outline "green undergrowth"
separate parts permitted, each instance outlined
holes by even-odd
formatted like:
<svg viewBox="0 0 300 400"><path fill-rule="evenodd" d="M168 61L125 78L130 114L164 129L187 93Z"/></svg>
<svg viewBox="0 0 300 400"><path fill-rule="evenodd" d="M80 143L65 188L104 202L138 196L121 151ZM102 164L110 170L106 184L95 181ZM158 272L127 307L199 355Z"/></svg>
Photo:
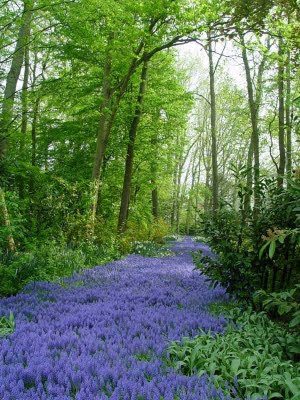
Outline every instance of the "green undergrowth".
<svg viewBox="0 0 300 400"><path fill-rule="evenodd" d="M86 243L76 247L65 245L59 245L55 243L47 243L30 251L12 254L3 254L0 259L0 296L6 296L15 294L31 281L48 281L53 282L64 276L70 276L84 268L94 267L95 265L104 264L112 260L120 258L121 254L117 247L112 244L105 246L90 244Z"/></svg>
<svg viewBox="0 0 300 400"><path fill-rule="evenodd" d="M46 281L53 282L58 280L63 277L70 276L75 273L79 273L83 268L91 268L97 265L101 265L120 258L129 252L148 257L160 257L169 256L173 254L167 247L165 239L162 244L154 241L137 241L132 243L126 251L122 246L120 241L111 239L104 244L84 243L75 246L53 242L46 243L26 251L15 253L6 253L0 254L0 296L7 296L16 294L18 292L31 281Z"/></svg>
<svg viewBox="0 0 300 400"><path fill-rule="evenodd" d="M300 400L300 364L292 351L296 341L298 341L298 336L296 332L290 332L283 326L270 320L264 312L254 312L249 309L243 311L234 305L228 304L219 306L213 304L210 310L217 314L224 313L228 316L228 324L224 334L202 333L194 338L184 338L179 342L172 342L169 348L169 352L171 365L186 375L208 375L216 387L222 389L225 395L229 394L232 398L271 399Z"/></svg>
<svg viewBox="0 0 300 400"><path fill-rule="evenodd" d="M14 316L12 312L10 312L9 317L5 316L0 317L0 338L6 337L8 335L14 332L15 328L15 321Z"/></svg>
<svg viewBox="0 0 300 400"><path fill-rule="evenodd" d="M141 242L134 242L132 248L132 253L147 257L164 257L169 256L173 254L166 246L167 245L157 243L152 241L145 241Z"/></svg>

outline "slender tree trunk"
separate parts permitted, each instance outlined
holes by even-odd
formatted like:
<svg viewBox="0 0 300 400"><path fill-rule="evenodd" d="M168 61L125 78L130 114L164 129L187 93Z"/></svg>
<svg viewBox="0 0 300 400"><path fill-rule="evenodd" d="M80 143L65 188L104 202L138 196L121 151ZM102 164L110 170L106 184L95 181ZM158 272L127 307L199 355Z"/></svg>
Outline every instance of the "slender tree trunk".
<svg viewBox="0 0 300 400"><path fill-rule="evenodd" d="M2 107L2 114L0 118L0 162L4 161L5 156L7 149L7 138L9 127L12 121L12 115L16 89L23 63L26 45L30 32L30 23L32 15L32 2L28 0L29 1L24 1L24 8L21 25L18 34L16 45L11 64L10 69L7 76Z"/></svg>
<svg viewBox="0 0 300 400"><path fill-rule="evenodd" d="M2 106L2 113L0 119L0 169L2 163L4 163L7 151L7 140L9 128L13 117L13 108L17 84L23 63L24 55L27 41L29 36L30 28L30 23L32 15L32 2L28 0L29 1L24 1L24 9L22 17L22 22L18 34L15 50L12 59L10 68L7 77L4 92L4 98ZM7 236L8 249L13 252L16 250L15 244L11 229L11 225L5 199L5 194L3 189L0 185L0 198L2 219L4 224L8 231Z"/></svg>
<svg viewBox="0 0 300 400"><path fill-rule="evenodd" d="M171 227L173 228L175 224L176 205L176 201L177 185L177 176L179 164L178 165L178 161L175 165L174 171L173 174L173 189L172 200L172 204L170 220Z"/></svg>
<svg viewBox="0 0 300 400"><path fill-rule="evenodd" d="M25 48L24 61L24 74L22 90L22 116L21 129L20 152L20 157L22 162L25 162L25 148L26 138L28 119L28 95L29 73L30 62L29 59L29 48L27 43ZM21 175L19 182L19 192L20 198L24 199L24 181Z"/></svg>
<svg viewBox="0 0 300 400"><path fill-rule="evenodd" d="M153 151L153 157L151 165L151 171L152 179L151 177L152 189L152 214L155 221L156 219L157 221L159 212L158 207L158 197L157 176L157 147L158 143L157 138L157 134L152 137L151 143Z"/></svg>
<svg viewBox="0 0 300 400"><path fill-rule="evenodd" d="M36 155L37 147L37 123L39 108L40 98L37 98L34 105L33 111L33 115L31 131L31 162L32 166L36 166Z"/></svg>
<svg viewBox="0 0 300 400"><path fill-rule="evenodd" d="M215 69L213 61L213 56L211 35L209 32L208 37L208 44L209 66L210 90L210 96L211 118L211 128L212 150L212 178L213 200L213 210L214 216L217 212L219 207L219 197L218 171L217 148L217 144L216 121L216 106L215 83Z"/></svg>
<svg viewBox="0 0 300 400"><path fill-rule="evenodd" d="M172 229L173 229L175 225L176 205L177 182L177 177L179 169L179 162L177 157L175 153L174 158L175 165L174 163L173 180L173 184L172 203L171 214L170 218L170 222ZM176 139L176 150L178 149L179 143L179 136L177 132Z"/></svg>
<svg viewBox="0 0 300 400"><path fill-rule="evenodd" d="M176 229L176 233L179 234L180 228L180 212L181 210L180 197L181 189L180 191L181 185L181 181L183 165L182 164L180 159L179 163L179 167L178 170L176 186L176 207L175 211Z"/></svg>
<svg viewBox="0 0 300 400"><path fill-rule="evenodd" d="M210 168L206 167L206 173L205 184L206 192L204 198L204 211L206 214L209 210L209 196L208 192L210 191Z"/></svg>
<svg viewBox="0 0 300 400"><path fill-rule="evenodd" d="M242 54L246 75L247 86L248 96L248 100L251 118L252 130L252 137L251 141L253 146L254 164L254 218L256 218L259 212L260 206L260 188L259 184L260 178L260 168L259 145L259 141L258 118L258 111L254 95L250 69L247 53L243 36L241 35L242 50Z"/></svg>
<svg viewBox="0 0 300 400"><path fill-rule="evenodd" d="M287 55L286 76L286 144L287 142L286 148L286 163L287 177L291 179L292 171L292 140L291 111L291 81L290 58L290 52L289 50ZM290 186L290 182L288 180L288 186Z"/></svg>
<svg viewBox="0 0 300 400"><path fill-rule="evenodd" d="M97 142L92 175L92 206L91 210L90 233L93 236L98 202L98 198L100 182L101 167L110 132L111 123L110 122L113 116L110 114L112 97L111 90L111 75L112 63L110 46L109 43L107 52L103 75L102 90L103 99L100 110L100 114L97 132L98 130ZM114 37L110 36L109 41L110 43Z"/></svg>
<svg viewBox="0 0 300 400"><path fill-rule="evenodd" d="M157 220L159 215L158 200L158 190L157 186L153 189L152 190L152 213L155 221L156 220ZM155 185L155 182L154 183Z"/></svg>
<svg viewBox="0 0 300 400"><path fill-rule="evenodd" d="M279 40L278 54L279 58L278 65L278 88L279 106L278 113L279 129L278 133L279 143L279 162L278 175L277 182L279 187L283 185L283 177L285 170L285 131L284 122L285 124L284 117L285 112L284 109L284 66L282 58L283 56L283 42L281 37Z"/></svg>
<svg viewBox="0 0 300 400"><path fill-rule="evenodd" d="M189 235L190 231L190 226L191 212L193 196L194 186L195 186L196 174L198 165L195 165L196 157L196 153L195 156L193 160L192 173L192 179L191 186L189 194L187 209L186 220L186 226L185 231L186 229L186 234Z"/></svg>
<svg viewBox="0 0 300 400"><path fill-rule="evenodd" d="M250 205L251 199L251 195L253 183L252 169L253 163L253 137L252 135L250 142L247 159L247 172L246 183L247 191L244 200L244 221L249 215L251 207Z"/></svg>
<svg viewBox="0 0 300 400"><path fill-rule="evenodd" d="M126 160L122 194L118 222L118 232L125 232L127 227L127 223L129 208L131 183L133 167L134 155L134 149L136 136L142 113L142 105L146 88L146 84L148 68L148 63L145 61L142 68L140 85L134 117L132 121L129 133L129 140L128 144Z"/></svg>
<svg viewBox="0 0 300 400"><path fill-rule="evenodd" d="M1 213L3 224L7 231L7 244L9 251L14 252L16 251L16 247L14 239L12 233L10 220L7 208L5 199L5 195L3 190L0 186L0 201Z"/></svg>
<svg viewBox="0 0 300 400"><path fill-rule="evenodd" d="M195 204L196 206L194 212L195 210L194 217L194 223L196 227L197 225L198 219L199 201L199 192L201 173L201 159L199 155L198 170L196 186L196 195Z"/></svg>

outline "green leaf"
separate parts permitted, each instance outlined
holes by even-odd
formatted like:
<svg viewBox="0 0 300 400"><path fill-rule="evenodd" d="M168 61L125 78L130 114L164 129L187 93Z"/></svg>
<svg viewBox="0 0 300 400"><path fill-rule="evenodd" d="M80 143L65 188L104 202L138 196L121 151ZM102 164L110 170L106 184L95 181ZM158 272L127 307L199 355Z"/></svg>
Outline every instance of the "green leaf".
<svg viewBox="0 0 300 400"><path fill-rule="evenodd" d="M276 247L276 243L274 239L273 241L271 241L269 249L269 257L272 259L274 255Z"/></svg>
<svg viewBox="0 0 300 400"><path fill-rule="evenodd" d="M239 359L233 359L231 363L231 371L236 375L240 366L241 362L241 360Z"/></svg>
<svg viewBox="0 0 300 400"><path fill-rule="evenodd" d="M261 248L259 252L259 258L260 260L262 256L264 251L266 248L270 243L271 242L266 242Z"/></svg>

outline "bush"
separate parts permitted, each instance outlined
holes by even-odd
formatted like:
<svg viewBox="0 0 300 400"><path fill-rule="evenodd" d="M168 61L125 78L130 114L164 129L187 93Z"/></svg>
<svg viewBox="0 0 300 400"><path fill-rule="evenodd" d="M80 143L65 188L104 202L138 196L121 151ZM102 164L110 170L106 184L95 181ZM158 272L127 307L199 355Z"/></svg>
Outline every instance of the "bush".
<svg viewBox="0 0 300 400"><path fill-rule="evenodd" d="M265 398L270 399L298 399L300 395L300 364L291 362L289 358L288 344L295 339L291 334L268 319L264 313L255 313L248 311L241 313L239 309L234 309L230 315L230 321L224 334L203 333L195 338L185 338L180 342L173 342L169 348L170 360L173 366L177 367L183 373L187 375L195 374L200 375L208 374L217 388L221 388L225 394L244 398L259 399Z"/></svg>
<svg viewBox="0 0 300 400"><path fill-rule="evenodd" d="M83 268L92 267L98 264L107 262L120 257L120 253L117 248L117 244L112 243L108 246L98 246L87 243L75 248L65 245L58 245L54 243L48 243L39 248L34 249L30 252L15 254L3 255L0 265L0 295L8 295L17 293L20 290L28 283L32 281L54 281L64 276L69 276L79 271Z"/></svg>
<svg viewBox="0 0 300 400"><path fill-rule="evenodd" d="M237 211L224 204L215 216L209 214L203 215L202 231L212 249L218 255L213 261L199 253L193 257L198 268L208 276L214 284L220 283L227 289L228 293L244 300L251 301L255 291L262 289L268 292L285 289L289 287L299 280L300 250L300 235L298 210L300 189L299 184L295 182L287 189L278 188L272 183L268 182L266 191L262 193L262 206L256 219L252 215L247 219L242 211Z"/></svg>
<svg viewBox="0 0 300 400"><path fill-rule="evenodd" d="M296 284L295 287L287 291L276 292L272 293L267 293L263 290L260 290L255 293L254 298L255 302L260 304L264 310L271 313L273 317L285 317L285 321L291 323L290 328L296 327L300 327L300 317L298 317L300 309L300 284Z"/></svg>

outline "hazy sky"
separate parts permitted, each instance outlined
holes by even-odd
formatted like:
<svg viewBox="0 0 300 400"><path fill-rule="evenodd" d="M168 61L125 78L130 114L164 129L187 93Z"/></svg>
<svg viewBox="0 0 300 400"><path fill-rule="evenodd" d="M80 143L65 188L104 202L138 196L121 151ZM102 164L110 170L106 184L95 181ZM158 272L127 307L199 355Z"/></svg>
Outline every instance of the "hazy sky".
<svg viewBox="0 0 300 400"><path fill-rule="evenodd" d="M197 66L200 62L200 69L202 73L205 71L208 77L208 57L204 49L197 43L193 42L178 47L178 55L180 64L186 67L192 66L193 75L191 78L191 90L193 90L197 84L200 78ZM234 80L236 84L242 88L246 88L245 76L243 66L241 65L242 61L237 49L233 47L232 43L227 43L224 51L224 55L220 63ZM214 61L217 62L220 53L222 52L224 45L223 43L218 43L216 47L216 52L214 55Z"/></svg>

